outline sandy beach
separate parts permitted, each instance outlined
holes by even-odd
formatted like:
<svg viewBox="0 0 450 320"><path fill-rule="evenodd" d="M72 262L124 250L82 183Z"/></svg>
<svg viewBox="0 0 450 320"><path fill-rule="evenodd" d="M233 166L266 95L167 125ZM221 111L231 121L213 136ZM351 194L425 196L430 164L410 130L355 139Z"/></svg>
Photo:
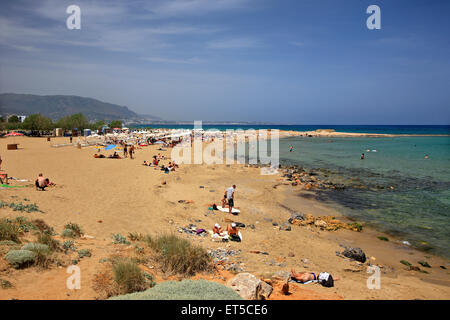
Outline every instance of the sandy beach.
<svg viewBox="0 0 450 320"><path fill-rule="evenodd" d="M82 271L82 286L80 290L70 291L64 286L67 276L65 268L53 267L47 270L32 268L17 270L8 267L4 259L0 255L0 278L9 280L15 287L0 291L0 299L97 299L99 294L92 289L92 280L104 266L98 261L114 253L129 250L126 246L119 247L112 243L112 235L118 233L125 236L132 232L147 234L176 234L208 249L226 248L241 251L237 260L241 269L262 278L278 271L290 271L293 267L297 271L328 272L338 279L332 289L315 284L292 284L292 296L281 296L275 287L271 299L450 299L449 263L445 259L415 250L392 238L389 242L378 240L382 233L366 228L361 232L347 230L327 231L315 227L292 225L290 231L281 230L274 223L281 225L289 219L291 212L309 213L315 216L335 216L344 221L339 212L314 199L314 192L292 187L281 175L260 175L260 169L243 165L184 165L169 174L141 164L159 153L169 158L171 150L158 151L159 146L147 146L136 150L135 159L97 159L92 156L97 150L93 147L76 148L72 146L55 148L50 145L68 143L68 138L51 138L50 142L45 138L14 137L19 146L19 150L5 150L11 138L0 139L0 151L3 162L1 168L11 177L30 180L26 182L9 181L14 186L28 187L0 189L0 200L10 202L27 200L31 203L36 203L43 212L21 213L8 208L0 208L0 217L26 216L32 219L41 218L59 234L67 222L78 223L89 237L77 241L78 247L92 249L92 257L80 261L79 265ZM177 231L191 223L208 230L216 223L226 225L225 218L255 226L242 228L243 242L215 243L208 237L193 236ZM362 248L370 263L381 267L381 289L367 289L367 263L363 265L338 256L335 251L343 251L342 245ZM213 203L219 204L225 190L232 184L237 184L235 202L241 211L238 216L207 209ZM36 191L33 184L39 172L57 184L44 192ZM406 269L400 260L406 260L416 265L419 260L426 260L431 266L426 273ZM234 275L224 270L212 275L196 275L223 283ZM142 266L155 275L156 282L168 280L155 270ZM264 251L269 255L254 254L249 251ZM161 161L167 165L169 159ZM192 200L186 203L179 200Z"/></svg>

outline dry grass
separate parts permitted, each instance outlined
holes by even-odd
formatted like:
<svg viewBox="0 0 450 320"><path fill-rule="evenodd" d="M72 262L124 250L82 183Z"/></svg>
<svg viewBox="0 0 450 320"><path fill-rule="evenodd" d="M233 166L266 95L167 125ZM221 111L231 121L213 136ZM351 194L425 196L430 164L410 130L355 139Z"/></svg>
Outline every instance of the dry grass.
<svg viewBox="0 0 450 320"><path fill-rule="evenodd" d="M182 274L183 275L195 275L196 272L212 271L213 268L210 257L205 249L201 247L192 245L189 241L178 237L175 235L164 235L156 237L147 236L144 241L158 254L158 260L162 265L162 271L166 272Z"/></svg>

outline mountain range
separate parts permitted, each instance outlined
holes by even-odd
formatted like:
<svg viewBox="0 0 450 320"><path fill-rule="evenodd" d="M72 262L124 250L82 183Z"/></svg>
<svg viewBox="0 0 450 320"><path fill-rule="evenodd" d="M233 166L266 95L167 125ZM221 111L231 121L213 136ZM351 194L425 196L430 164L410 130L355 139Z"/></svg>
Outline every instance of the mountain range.
<svg viewBox="0 0 450 320"><path fill-rule="evenodd" d="M27 115L39 113L54 120L57 120L63 117L77 113L82 113L89 121L106 120L141 120L161 120L161 118L151 115L141 115L131 111L128 107L100 101L92 98L70 95L41 95L5 93L0 94L0 115Z"/></svg>

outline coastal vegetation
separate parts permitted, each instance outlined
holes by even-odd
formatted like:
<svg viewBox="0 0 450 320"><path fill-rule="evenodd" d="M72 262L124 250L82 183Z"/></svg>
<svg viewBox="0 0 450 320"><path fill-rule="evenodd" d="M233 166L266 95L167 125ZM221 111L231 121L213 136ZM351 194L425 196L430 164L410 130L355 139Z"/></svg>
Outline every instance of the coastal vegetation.
<svg viewBox="0 0 450 320"><path fill-rule="evenodd" d="M22 123L16 115L10 116L6 122L4 117L0 117L0 130L20 130L43 131L51 131L56 128L61 128L65 130L70 130L74 129L81 130L87 129L96 130L100 130L105 126L112 128L122 128L122 120L113 120L109 122L103 120L93 121L89 121L87 117L82 113L78 113L63 117L56 121L54 121L50 118L46 117L38 113L29 115L28 115Z"/></svg>

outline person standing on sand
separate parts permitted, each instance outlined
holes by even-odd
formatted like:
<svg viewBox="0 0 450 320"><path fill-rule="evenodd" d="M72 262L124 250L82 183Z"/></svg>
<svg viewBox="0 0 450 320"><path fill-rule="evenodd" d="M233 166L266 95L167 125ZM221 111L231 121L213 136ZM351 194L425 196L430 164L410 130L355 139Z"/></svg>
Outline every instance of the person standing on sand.
<svg viewBox="0 0 450 320"><path fill-rule="evenodd" d="M229 208L229 213L232 214L232 209L234 206L234 195L236 187L236 185L232 185L234 186L228 188L226 191L226 196Z"/></svg>
<svg viewBox="0 0 450 320"><path fill-rule="evenodd" d="M134 145L131 145L129 151L130 159L133 159L134 147Z"/></svg>
<svg viewBox="0 0 450 320"><path fill-rule="evenodd" d="M127 144L124 144L124 158L127 158L128 151L127 148Z"/></svg>

